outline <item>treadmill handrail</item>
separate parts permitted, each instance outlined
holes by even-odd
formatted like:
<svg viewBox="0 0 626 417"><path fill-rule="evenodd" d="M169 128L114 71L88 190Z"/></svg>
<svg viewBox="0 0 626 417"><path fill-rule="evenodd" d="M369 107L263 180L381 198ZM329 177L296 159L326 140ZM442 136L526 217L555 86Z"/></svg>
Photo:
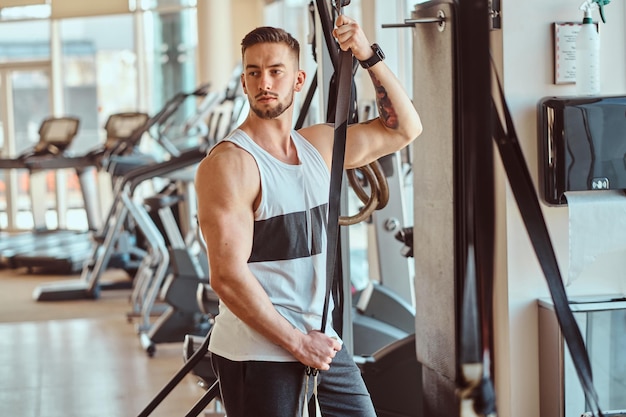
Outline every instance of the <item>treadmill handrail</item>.
<svg viewBox="0 0 626 417"><path fill-rule="evenodd" d="M169 160L133 169L128 172L123 176L122 181L125 188L129 187L131 195L137 186L143 182L152 178L166 175L181 169L185 168L201 161L207 155L208 146L201 145L180 153L180 155Z"/></svg>
<svg viewBox="0 0 626 417"><path fill-rule="evenodd" d="M169 100L165 104L161 110L146 122L145 131L150 134L150 130L153 126L161 124L172 116L186 99L191 96L202 97L207 95L210 84L207 83L200 86L190 93L180 92L175 95ZM169 140L161 135L151 135L165 150L173 156L178 156L180 152Z"/></svg>
<svg viewBox="0 0 626 417"><path fill-rule="evenodd" d="M26 168L32 171L37 170L50 170L70 168L81 168L91 166L96 166L97 164L93 157L84 155L80 156L60 156L50 157L32 158L24 161L25 168Z"/></svg>

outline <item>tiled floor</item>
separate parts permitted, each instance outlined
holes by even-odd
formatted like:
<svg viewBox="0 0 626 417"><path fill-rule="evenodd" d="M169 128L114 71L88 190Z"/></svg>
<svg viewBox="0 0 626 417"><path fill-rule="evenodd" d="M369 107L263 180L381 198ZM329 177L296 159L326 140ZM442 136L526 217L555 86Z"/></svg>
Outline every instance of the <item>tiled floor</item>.
<svg viewBox="0 0 626 417"><path fill-rule="evenodd" d="M42 281L59 279L59 277L34 277L2 269L0 276L0 417L136 417L183 364L182 343L159 344L154 357L149 357L141 347L133 324L128 322L125 315L126 305L120 300L127 299L128 293L119 292L115 295L106 295L97 300L38 303L29 298L33 287ZM197 378L189 374L156 409L151 416L184 416L205 391L197 385ZM46 309L50 311L51 320L39 319ZM29 308L33 311L33 318L29 318ZM15 311L21 311L20 316L15 316Z"/></svg>

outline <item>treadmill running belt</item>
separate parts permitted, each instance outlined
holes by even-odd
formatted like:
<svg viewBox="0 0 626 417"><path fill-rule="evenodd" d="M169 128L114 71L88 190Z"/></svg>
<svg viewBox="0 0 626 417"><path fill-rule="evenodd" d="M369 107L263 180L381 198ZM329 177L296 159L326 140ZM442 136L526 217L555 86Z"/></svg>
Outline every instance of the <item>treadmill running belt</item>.
<svg viewBox="0 0 626 417"><path fill-rule="evenodd" d="M84 262L89 258L93 245L88 233L68 230L53 230L55 231L32 232L9 236L4 236L0 241L0 263L4 266L12 268L40 268L65 273L75 273L81 269Z"/></svg>

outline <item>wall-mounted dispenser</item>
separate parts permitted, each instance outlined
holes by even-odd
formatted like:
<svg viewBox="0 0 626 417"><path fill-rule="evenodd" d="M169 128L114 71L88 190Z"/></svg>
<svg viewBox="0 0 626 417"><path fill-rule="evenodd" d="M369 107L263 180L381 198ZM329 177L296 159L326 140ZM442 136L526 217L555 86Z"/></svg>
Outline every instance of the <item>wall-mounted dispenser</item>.
<svg viewBox="0 0 626 417"><path fill-rule="evenodd" d="M626 96L598 97L545 97L538 102L538 117L539 185L541 197L550 205L568 204L564 192L574 191L626 189Z"/></svg>

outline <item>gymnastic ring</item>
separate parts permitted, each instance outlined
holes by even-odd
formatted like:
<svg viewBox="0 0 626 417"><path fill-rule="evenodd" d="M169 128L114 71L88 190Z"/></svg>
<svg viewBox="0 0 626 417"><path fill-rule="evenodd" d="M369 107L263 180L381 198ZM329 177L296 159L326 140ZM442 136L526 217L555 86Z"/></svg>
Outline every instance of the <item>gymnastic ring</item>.
<svg viewBox="0 0 626 417"><path fill-rule="evenodd" d="M350 184L361 202L365 204L369 201L369 196L363 187L356 175L356 169L364 173L367 171L367 179L371 188L370 192L378 194L378 204L376 208L378 210L382 209L388 204L389 198L389 187L381 165L377 159L368 165L359 168L347 170L347 176Z"/></svg>
<svg viewBox="0 0 626 417"><path fill-rule="evenodd" d="M357 171L363 171L366 167L358 167L360 168L351 169L347 170L346 173L349 183L351 187L354 191L356 195L363 204L367 203L370 197L364 189L359 178L357 176Z"/></svg>
<svg viewBox="0 0 626 417"><path fill-rule="evenodd" d="M379 210L385 208L389 201L389 189L387 180L382 168L381 164L375 159L370 165L376 177L377 181L377 186L379 202L376 209Z"/></svg>
<svg viewBox="0 0 626 417"><path fill-rule="evenodd" d="M350 216L339 216L339 225L346 226L356 224L367 219L376 208L379 202L379 192L374 190L378 189L373 186L372 191L369 196L363 190L359 183L355 189L355 191L361 200L362 196L368 196L366 201L360 200L364 203L364 206L359 210L357 214ZM377 180L373 170L368 166L358 168L365 176L370 185L374 184ZM352 176L354 181L358 182L354 173L351 173L348 177Z"/></svg>

